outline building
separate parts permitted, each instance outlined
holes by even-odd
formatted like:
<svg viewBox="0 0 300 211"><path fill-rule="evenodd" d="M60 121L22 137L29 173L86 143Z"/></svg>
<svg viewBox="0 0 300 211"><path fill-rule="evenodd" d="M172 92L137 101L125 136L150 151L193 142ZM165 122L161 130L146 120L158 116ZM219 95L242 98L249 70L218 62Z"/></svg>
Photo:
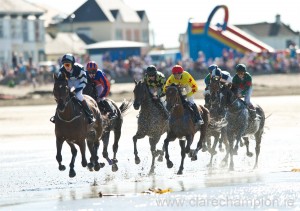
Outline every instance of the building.
<svg viewBox="0 0 300 211"><path fill-rule="evenodd" d="M123 40L141 42L149 44L149 21L145 11L135 11L130 8L121 0L88 0L76 10L61 22L56 24L50 24L47 30L50 33L55 36L56 32L75 32L78 34L82 34L98 42L113 40Z"/></svg>
<svg viewBox="0 0 300 211"><path fill-rule="evenodd" d="M44 22L40 17L44 14L44 10L43 10L36 6L23 0L1 0L0 15L0 47L1 45L0 54L0 68L4 65L11 67L15 67L25 61L28 61L31 57L34 64L39 61L44 60L45 52L44 53L45 41L45 33Z"/></svg>
<svg viewBox="0 0 300 211"><path fill-rule="evenodd" d="M284 24L281 20L281 16L276 14L275 18L275 22L274 23L270 23L264 22L252 24L244 24L236 25L236 28L237 27L248 33L277 50L283 50L287 48L291 45L295 45L300 46L300 36L299 32L296 32L289 27L291 26Z"/></svg>

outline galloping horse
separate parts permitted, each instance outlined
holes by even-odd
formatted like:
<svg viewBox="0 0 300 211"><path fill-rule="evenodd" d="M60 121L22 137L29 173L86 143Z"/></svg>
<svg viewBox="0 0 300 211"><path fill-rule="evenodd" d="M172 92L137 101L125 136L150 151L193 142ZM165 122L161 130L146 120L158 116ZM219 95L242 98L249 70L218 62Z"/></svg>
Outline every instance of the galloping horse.
<svg viewBox="0 0 300 211"><path fill-rule="evenodd" d="M249 144L248 136L254 135L256 143L255 152L256 150L256 158L254 168L257 168L258 161L258 157L260 152L260 147L262 136L264 129L265 119L265 115L263 109L259 106L256 107L256 119L250 119L249 112L247 106L244 101L235 96L231 89L231 85L225 86L221 89L221 107L228 107L227 115L227 119L228 123L227 128L227 135L229 143L229 151L226 156L223 160L227 163L228 153L230 153L230 164L229 169L234 170L233 154L237 154L238 145L241 140L242 136L246 142L247 150L247 155L251 157L252 155L248 148ZM233 148L234 140L237 140L235 145Z"/></svg>
<svg viewBox="0 0 300 211"><path fill-rule="evenodd" d="M121 136L121 132L123 121L123 116L128 109L129 109L132 103L129 101L124 100L120 106L119 108L116 103L112 100L110 99L104 99L109 102L108 103L112 105L115 112L115 118L111 119L108 118L107 113L102 106L98 104L102 117L103 116L104 122L103 126L104 128L103 133L101 137L103 144L103 150L102 154L105 159L106 159L109 165L112 165L112 171L114 172L118 170L117 162L118 162L116 156L118 149L118 144ZM83 93L88 95L91 96L95 101L97 98L97 91L95 87L92 83L88 83L85 88L84 87ZM108 155L108 151L107 149L109 144L110 132L113 131L114 133L114 142L113 147L112 145L114 156L113 154L113 159L110 159Z"/></svg>
<svg viewBox="0 0 300 211"><path fill-rule="evenodd" d="M88 124L87 118L82 108L79 104L74 95L71 94L68 85L67 81L63 73L60 77L54 76L55 81L54 84L53 92L57 105L55 117L55 129L57 153L56 158L59 165L59 170L63 171L66 169L64 165L61 164L62 160L61 152L64 141L68 143L71 148L72 156L70 167L69 176L72 177L76 176L76 173L74 169L74 164L77 153L77 149L76 149L74 144L78 145L80 149L82 157L82 163L81 161L83 167L89 166L90 169L94 168L97 172L101 166L98 162L98 158L97 153L99 146L99 139L101 136L103 131L102 124L102 119L100 112L96 103L92 98L88 96L83 96L90 107L96 119L96 121L92 126ZM86 148L86 144L85 139L87 139L87 143L91 154L90 162L88 165L87 163L85 152Z"/></svg>
<svg viewBox="0 0 300 211"><path fill-rule="evenodd" d="M208 150L211 155L210 161L207 167L211 167L212 165L213 156L217 153L215 149L218 142L219 144L219 151L224 151L222 147L222 143L226 144L226 149L228 149L226 127L228 123L225 118L226 113L225 109L221 107L220 102L220 88L221 84L220 81L220 77L213 77L211 78L210 87L210 95L209 106L208 108L210 112L211 119L207 132L206 140L209 144ZM210 137L214 137L214 142L212 147L210 147Z"/></svg>
<svg viewBox="0 0 300 211"><path fill-rule="evenodd" d="M164 117L162 109L158 107L152 99L146 82L142 81L135 81L135 87L133 91L134 93L134 101L133 105L135 110L141 109L138 118L138 128L136 134L133 136L135 163L138 164L140 163L140 159L138 155L137 144L137 140L143 138L147 135L149 138L150 148L152 155L152 161L151 168L149 174L154 173L155 165L155 160L156 156L160 155L159 161L162 161L163 152L159 150L156 150L156 146L160 139L161 135L167 131L168 125L168 121L166 117Z"/></svg>
<svg viewBox="0 0 300 211"><path fill-rule="evenodd" d="M206 108L202 106L198 107L204 121L204 124L199 127L194 126L192 115L190 109L183 104L181 92L178 86L174 85L170 85L166 90L166 99L167 103L166 108L170 111L169 128L166 139L164 141L165 158L166 158L168 168L172 168L173 164L169 157L169 153L168 148L170 141L174 141L177 137L179 139L179 143L181 148L181 163L177 174L182 174L184 169L183 165L184 165L185 154L190 152L190 148L193 141L194 135L200 129L200 138L195 151L198 152L202 148L202 144L205 139L206 132L208 124L209 118L209 112ZM185 140L186 139L187 143L185 146ZM198 158L194 158L195 161Z"/></svg>

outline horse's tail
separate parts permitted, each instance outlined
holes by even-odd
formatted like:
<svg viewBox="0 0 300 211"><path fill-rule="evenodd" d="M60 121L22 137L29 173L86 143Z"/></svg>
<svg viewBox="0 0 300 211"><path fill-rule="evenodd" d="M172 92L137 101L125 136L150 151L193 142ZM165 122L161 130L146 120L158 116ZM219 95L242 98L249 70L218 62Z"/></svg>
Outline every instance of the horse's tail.
<svg viewBox="0 0 300 211"><path fill-rule="evenodd" d="M125 98L119 108L121 112L121 114L124 114L128 109L129 111L129 109L133 103L131 99L130 99L128 102Z"/></svg>
<svg viewBox="0 0 300 211"><path fill-rule="evenodd" d="M257 106L256 111L259 116L260 114L261 121L261 125L260 123L261 127L264 127L266 118L265 115L264 111L259 105L255 105Z"/></svg>

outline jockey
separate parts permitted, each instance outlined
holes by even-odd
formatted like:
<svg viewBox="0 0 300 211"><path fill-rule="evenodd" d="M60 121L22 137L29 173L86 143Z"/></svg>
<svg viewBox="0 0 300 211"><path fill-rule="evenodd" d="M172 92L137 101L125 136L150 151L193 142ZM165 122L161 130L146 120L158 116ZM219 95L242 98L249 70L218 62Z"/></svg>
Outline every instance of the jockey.
<svg viewBox="0 0 300 211"><path fill-rule="evenodd" d="M193 96L196 92L198 89L196 82L192 76L187 72L183 70L183 68L179 65L175 65L172 69L172 74L168 79L163 89L164 93L166 92L166 88L172 84L175 84L181 86L182 88L186 88L187 92L187 101L189 102L192 109L194 113L196 122L195 121L196 125L200 125L204 124L204 123L200 114L197 106L194 102L194 100Z"/></svg>
<svg viewBox="0 0 300 211"><path fill-rule="evenodd" d="M246 66L243 64L238 64L235 69L236 69L236 73L232 80L232 88L234 92L235 94L236 92L237 97L241 98L244 97L244 100L248 107L250 111L250 116L254 117L255 119L255 109L250 100L252 93L253 90L252 85L252 77L247 70Z"/></svg>
<svg viewBox="0 0 300 211"><path fill-rule="evenodd" d="M203 93L205 101L205 107L208 107L210 98L210 88L211 74L214 69L215 69L219 67L215 64L213 64L208 67L208 69L209 73L206 76L204 80L206 86L204 91Z"/></svg>
<svg viewBox="0 0 300 211"><path fill-rule="evenodd" d="M112 119L116 117L114 113L114 111L111 106L106 99L110 91L110 83L105 74L102 70L99 69L97 63L94 61L89 61L86 66L87 73L88 83L92 83L95 87L97 91L97 98L96 100L99 105L109 112L109 118Z"/></svg>
<svg viewBox="0 0 300 211"><path fill-rule="evenodd" d="M150 94L152 95L152 99L156 102L158 102L155 104L164 111L164 114L168 119L169 115L169 114L161 99L164 95L163 91L163 87L164 87L166 81L165 76L164 74L156 70L158 69L153 65L151 65L147 67L145 77L144 75L144 80L146 83L149 89Z"/></svg>
<svg viewBox="0 0 300 211"><path fill-rule="evenodd" d="M223 71L219 68L215 68L212 72L211 74L211 78L218 77L220 78L220 82L223 84L227 84L232 83L232 78L229 72L225 71Z"/></svg>
<svg viewBox="0 0 300 211"><path fill-rule="evenodd" d="M83 108L87 116L89 123L90 124L94 123L95 119L92 112L84 98L82 93L85 86L86 86L87 80L86 74L82 65L78 63L75 63L75 59L73 55L71 54L65 54L62 58L61 63L62 61L62 65L59 71L58 76L59 77L64 72L68 80L68 84L70 91L73 87L75 88L74 92L76 97L78 101L80 101ZM51 118L54 120L51 122L55 123L54 118Z"/></svg>

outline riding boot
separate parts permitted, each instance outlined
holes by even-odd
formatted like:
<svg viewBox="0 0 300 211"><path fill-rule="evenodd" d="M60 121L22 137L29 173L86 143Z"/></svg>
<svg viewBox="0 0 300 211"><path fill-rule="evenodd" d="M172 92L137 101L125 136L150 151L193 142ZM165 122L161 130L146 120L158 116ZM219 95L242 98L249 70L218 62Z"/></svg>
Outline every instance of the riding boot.
<svg viewBox="0 0 300 211"><path fill-rule="evenodd" d="M111 106L108 102L109 101L103 100L102 101L103 105L105 106L105 110L110 113L109 114L109 116L108 114L109 119L113 119L117 117L115 114L115 113Z"/></svg>
<svg viewBox="0 0 300 211"><path fill-rule="evenodd" d="M164 117L168 119L169 117L169 112L163 104L163 103L160 99L156 101L156 103L158 106L158 108L162 109L164 116Z"/></svg>
<svg viewBox="0 0 300 211"><path fill-rule="evenodd" d="M200 126L200 125L204 124L204 122L202 118L198 109L197 105L194 103L195 104L191 104L191 108L193 109L193 112L195 116L195 124Z"/></svg>
<svg viewBox="0 0 300 211"><path fill-rule="evenodd" d="M82 103L82 108L83 106L84 111L87 116L89 124L92 124L96 121L91 110L88 105L86 101L84 100L80 103Z"/></svg>
<svg viewBox="0 0 300 211"><path fill-rule="evenodd" d="M256 118L256 111L253 105L251 104L249 104L248 107L249 114L251 122L252 120L253 122Z"/></svg>

